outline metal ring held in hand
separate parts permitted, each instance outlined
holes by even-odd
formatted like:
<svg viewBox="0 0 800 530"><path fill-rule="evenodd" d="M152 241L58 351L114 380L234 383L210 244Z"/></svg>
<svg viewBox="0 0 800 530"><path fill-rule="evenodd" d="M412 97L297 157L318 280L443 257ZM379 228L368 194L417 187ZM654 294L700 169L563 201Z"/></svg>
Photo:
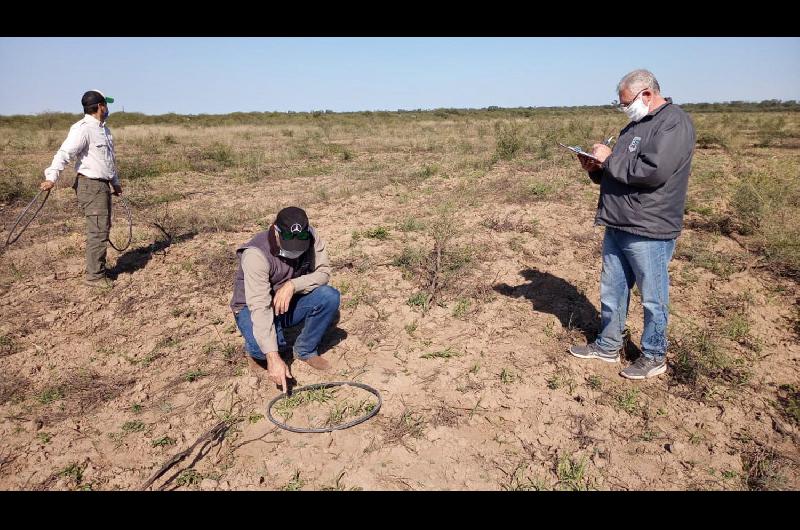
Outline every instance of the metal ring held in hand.
<svg viewBox="0 0 800 530"><path fill-rule="evenodd" d="M325 428L312 428L310 429L293 427L278 421L272 416L271 410L275 403L283 399L287 398L287 395L281 394L272 399L267 407L267 415L269 420L280 428L293 432L302 433L321 433L344 429L348 428L361 423L374 416L380 410L382 403L382 398L377 390L365 384L354 382L332 382L328 383L321 383L309 385L292 390L298 392L323 388L329 388L337 386L352 386L366 390L376 396L378 401L375 407L365 415L350 422L343 424Z"/></svg>
<svg viewBox="0 0 800 530"><path fill-rule="evenodd" d="M23 211L17 218L9 231L9 234L5 243L6 246L10 245L17 241L18 239L37 215L48 199L51 189L40 190ZM41 195L44 192L44 198L29 220L24 224L17 235L12 238L13 233L29 209L34 205Z"/></svg>
<svg viewBox="0 0 800 530"><path fill-rule="evenodd" d="M115 245L111 239L111 235L109 231L109 242L110 246L119 252L122 252L128 248L131 243L132 239L132 216L129 204L122 195L117 195L123 206L128 223L128 238L126 243L120 248Z"/></svg>

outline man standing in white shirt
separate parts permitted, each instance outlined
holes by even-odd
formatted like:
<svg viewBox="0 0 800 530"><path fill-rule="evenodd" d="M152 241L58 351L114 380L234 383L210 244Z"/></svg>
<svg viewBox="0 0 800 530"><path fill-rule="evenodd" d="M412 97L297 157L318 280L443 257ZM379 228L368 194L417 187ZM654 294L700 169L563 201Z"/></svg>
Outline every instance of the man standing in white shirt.
<svg viewBox="0 0 800 530"><path fill-rule="evenodd" d="M113 98L107 97L97 90L90 90L84 94L81 101L85 115L81 120L71 126L68 136L55 155L51 164L44 172L46 180L39 185L42 190L52 189L61 172L72 158L76 158L75 168L77 175L73 187L86 219L86 265L84 284L91 286L112 287L112 282L106 275L106 255L110 224L111 198L109 184L113 187L115 196L121 194L122 190L116 168L113 139L106 123L109 113L108 104L113 102Z"/></svg>

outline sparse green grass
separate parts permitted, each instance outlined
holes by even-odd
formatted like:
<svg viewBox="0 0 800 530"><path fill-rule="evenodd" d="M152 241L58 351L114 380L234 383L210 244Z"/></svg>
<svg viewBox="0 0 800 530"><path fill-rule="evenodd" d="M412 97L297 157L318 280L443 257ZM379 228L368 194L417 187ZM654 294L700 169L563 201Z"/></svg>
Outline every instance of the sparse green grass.
<svg viewBox="0 0 800 530"><path fill-rule="evenodd" d="M404 327L405 330L408 335L412 335L416 330L418 326L417 322L415 320L414 322L406 324Z"/></svg>
<svg viewBox="0 0 800 530"><path fill-rule="evenodd" d="M522 148L523 145L521 137L521 128L517 123L500 122L496 122L495 127L496 145L495 154L497 158L505 160L510 160L514 158Z"/></svg>
<svg viewBox="0 0 800 530"><path fill-rule="evenodd" d="M152 447L162 447L175 445L176 440L166 435L162 437L152 441Z"/></svg>
<svg viewBox="0 0 800 530"><path fill-rule="evenodd" d="M597 391L601 390L602 386L602 380L599 376L595 375L591 375L587 379L588 384L591 389Z"/></svg>
<svg viewBox="0 0 800 530"><path fill-rule="evenodd" d="M303 405L313 403L325 403L335 398L337 393L337 389L319 388L296 393L289 397L278 401L275 407L275 411L283 417L284 421L291 418L295 409Z"/></svg>
<svg viewBox="0 0 800 530"><path fill-rule="evenodd" d="M724 333L729 339L735 342L741 343L749 336L750 326L748 319L744 313L737 312L730 316L724 326Z"/></svg>
<svg viewBox="0 0 800 530"><path fill-rule="evenodd" d="M121 426L121 430L125 433L141 432L145 430L145 424L141 421L135 420L133 421L127 421Z"/></svg>
<svg viewBox="0 0 800 530"><path fill-rule="evenodd" d="M389 238L389 230L385 227L379 226L374 228L368 229L363 232L364 237L372 239L385 240Z"/></svg>
<svg viewBox="0 0 800 530"><path fill-rule="evenodd" d="M193 486L197 485L202 481L203 477L199 472L192 468L181 471L179 475L176 480L176 485L185 487L188 486Z"/></svg>
<svg viewBox="0 0 800 530"><path fill-rule="evenodd" d="M282 491L298 491L302 489L305 484L304 480L300 478L300 472L301 471L297 470L291 479L286 485L281 488Z"/></svg>
<svg viewBox="0 0 800 530"><path fill-rule="evenodd" d="M735 387L745 384L750 379L750 371L746 366L744 360L733 356L724 349L720 347L712 332L708 329L690 328L683 335L670 338L670 347L674 353L673 377L678 382L685 385L694 394L703 397L707 396L714 385L725 384Z"/></svg>
<svg viewBox="0 0 800 530"><path fill-rule="evenodd" d="M0 357L10 355L16 351L16 345L14 341L11 336L7 335L0 335Z"/></svg>
<svg viewBox="0 0 800 530"><path fill-rule="evenodd" d="M37 396L37 400L42 404L49 404L62 399L66 396L60 386L52 386L41 391Z"/></svg>
<svg viewBox="0 0 800 530"><path fill-rule="evenodd" d="M623 391L616 396L616 403L617 407L631 415L634 415L639 412L640 408L639 398L640 396L640 391L636 388L630 388Z"/></svg>
<svg viewBox="0 0 800 530"><path fill-rule="evenodd" d="M503 367L499 375L500 381L504 384L509 384L514 382L518 377L511 371Z"/></svg>
<svg viewBox="0 0 800 530"><path fill-rule="evenodd" d="M67 477L71 479L78 485L80 484L83 478L83 470L86 468L76 462L69 465L62 469L59 473L60 476Z"/></svg>
<svg viewBox="0 0 800 530"><path fill-rule="evenodd" d="M410 296L406 303L412 307L417 307L426 308L429 298L429 293L422 291L420 291Z"/></svg>
<svg viewBox="0 0 800 530"><path fill-rule="evenodd" d="M797 425L800 425L800 388L793 384L783 384L779 386L778 393L778 407L779 409L785 417Z"/></svg>
<svg viewBox="0 0 800 530"><path fill-rule="evenodd" d="M425 359L438 358L448 358L457 357L462 355L462 353L449 347L444 350L437 351L426 353L419 357Z"/></svg>
<svg viewBox="0 0 800 530"><path fill-rule="evenodd" d="M397 227L400 231L407 232L412 232L419 231L425 228L425 223L421 221L416 217L410 216L398 223Z"/></svg>
<svg viewBox="0 0 800 530"><path fill-rule="evenodd" d="M694 238L687 242L681 239L679 239L674 255L676 259L683 259L689 261L695 266L703 268L723 278L727 278L733 273L739 270L734 258L727 254L713 251L707 241L698 238Z"/></svg>
<svg viewBox="0 0 800 530"><path fill-rule="evenodd" d="M574 392L577 385L567 370L560 369L547 380L547 385L550 390L556 390L564 387L568 387L570 395Z"/></svg>
<svg viewBox="0 0 800 530"><path fill-rule="evenodd" d="M470 308L470 303L469 299L463 298L459 298L456 302L455 306L453 307L452 314L455 318L462 318L466 315Z"/></svg>
<svg viewBox="0 0 800 530"><path fill-rule="evenodd" d="M254 412L248 416L248 422L251 424L257 423L259 421L264 418L264 415L260 413Z"/></svg>
<svg viewBox="0 0 800 530"><path fill-rule="evenodd" d="M365 399L356 404L351 403L347 401L335 404L329 412L329 416L327 420L327 425L337 425L342 423L346 420L348 420L367 414L373 410L376 404L372 403Z"/></svg>
<svg viewBox="0 0 800 530"><path fill-rule="evenodd" d="M191 370L184 375L184 379L188 382L193 382L199 379L208 375L208 373L199 368Z"/></svg>
<svg viewBox="0 0 800 530"><path fill-rule="evenodd" d="M587 468L587 461L584 456L578 461L570 454L565 454L559 457L556 468L556 474L558 478L559 489L563 490L580 491L588 491L588 486L586 474Z"/></svg>
<svg viewBox="0 0 800 530"><path fill-rule="evenodd" d="M50 442L52 438L52 433L44 432L41 432L37 433L37 439L39 439L42 443L46 444Z"/></svg>

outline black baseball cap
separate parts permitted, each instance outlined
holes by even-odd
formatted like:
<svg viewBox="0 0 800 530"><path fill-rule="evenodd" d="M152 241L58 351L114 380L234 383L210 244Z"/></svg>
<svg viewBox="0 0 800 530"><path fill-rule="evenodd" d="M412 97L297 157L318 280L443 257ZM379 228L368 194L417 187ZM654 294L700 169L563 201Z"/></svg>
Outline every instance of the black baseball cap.
<svg viewBox="0 0 800 530"><path fill-rule="evenodd" d="M101 103L106 104L114 102L114 98L104 96L101 91L95 90L92 90L85 92L81 100L82 106L87 107Z"/></svg>
<svg viewBox="0 0 800 530"><path fill-rule="evenodd" d="M309 224L306 212L301 208L290 206L279 211L276 218L275 224L281 234L280 241L281 247L289 251L305 251L309 248L311 241L310 235L308 233Z"/></svg>

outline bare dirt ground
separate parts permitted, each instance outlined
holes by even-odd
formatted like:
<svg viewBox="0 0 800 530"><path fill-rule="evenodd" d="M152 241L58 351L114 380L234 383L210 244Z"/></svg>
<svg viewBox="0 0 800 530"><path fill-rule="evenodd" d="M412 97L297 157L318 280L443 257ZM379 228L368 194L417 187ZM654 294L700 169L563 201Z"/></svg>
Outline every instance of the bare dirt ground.
<svg viewBox="0 0 800 530"><path fill-rule="evenodd" d="M623 365L578 360L565 351L571 343L593 339L598 327L601 228L592 226L597 192L571 157L525 138L535 138L538 124L520 133L524 147L505 160L489 120L472 122L439 120L396 123L365 119L358 123L202 128L131 126L115 130L124 187L134 206L135 241L125 253L108 252L117 280L113 290L95 291L82 285L83 229L67 171L39 220L0 259L0 487L4 489L138 489L171 458L222 422L222 428L154 482L150 488L231 490L362 489L368 490L521 489L685 490L799 489L797 391L799 386L798 283L765 267L736 239L703 228L703 216L691 210L671 268L670 366L667 375L640 383L624 380L617 373L635 355L643 324L638 294L632 296L629 323L633 336ZM331 283L342 292L341 318L322 349L336 371L323 377L297 362L291 366L300 385L335 379L360 381L379 389L384 405L376 417L356 427L327 434L297 434L278 429L266 419L265 404L280 391L250 373L229 307L236 247L269 224L280 207L302 205L326 240L335 269ZM712 166L721 182L733 174L727 152L713 148L697 150L692 195L716 205L717 194L701 194L702 173ZM3 161L27 159L40 172L49 162L61 132L29 140L32 149L6 147ZM796 148L751 148L753 165L762 157L786 157L794 171L800 161ZM352 392L328 401L339 412L369 395ZM588 132L598 138L622 126L614 116ZM3 225L7 227L24 203L3 206ZM426 301L434 274L438 284L431 304ZM340 419L327 409L317 418ZM442 262L435 267L437 240Z"/></svg>

